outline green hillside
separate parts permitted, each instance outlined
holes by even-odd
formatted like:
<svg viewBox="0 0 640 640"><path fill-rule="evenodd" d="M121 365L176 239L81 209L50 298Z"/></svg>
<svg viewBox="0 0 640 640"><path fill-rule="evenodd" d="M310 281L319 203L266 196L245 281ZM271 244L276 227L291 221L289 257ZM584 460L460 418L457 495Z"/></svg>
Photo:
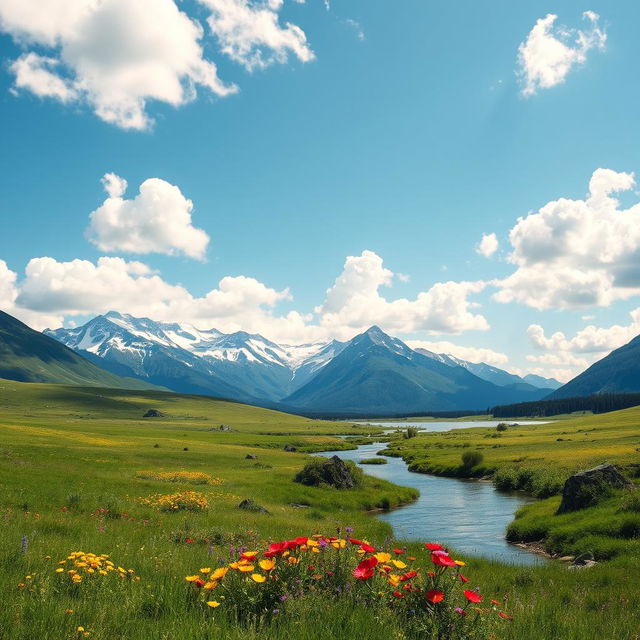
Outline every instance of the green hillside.
<svg viewBox="0 0 640 640"><path fill-rule="evenodd" d="M135 389L148 389L159 388L139 380L121 377L108 372L85 359L55 340L31 329L26 325L10 315L0 311L0 378L26 382L37 382Z"/></svg>

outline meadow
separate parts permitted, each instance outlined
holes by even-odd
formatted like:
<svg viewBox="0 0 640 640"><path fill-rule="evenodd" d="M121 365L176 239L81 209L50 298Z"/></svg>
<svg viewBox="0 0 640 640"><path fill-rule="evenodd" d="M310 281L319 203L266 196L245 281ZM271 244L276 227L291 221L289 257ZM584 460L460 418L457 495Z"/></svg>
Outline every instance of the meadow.
<svg viewBox="0 0 640 640"><path fill-rule="evenodd" d="M458 638L539 639L640 638L638 556L619 554L589 570L571 571L559 563L523 568L450 554L464 566L433 563L432 551L423 545L393 540L388 526L371 515L382 504L399 505L415 499L414 491L365 476L363 486L343 491L294 483L293 478L309 459L305 452L351 446L335 435L371 433L371 427L318 421L213 399L156 392L95 389L0 381L0 586L5 600L0 610L1 640L109 638L152 639L321 639ZM298 540L298 544L274 551L278 569L267 569L249 554L252 549L263 555L275 542ZM231 571L208 594L202 589L220 567ZM269 513L237 508L248 497ZM425 435L390 446L420 446ZM457 436L488 443L481 432ZM165 417L141 418L148 409L157 409ZM464 613L451 614L453 600ZM441 442L454 443L444 433ZM515 427L508 436L518 440Z"/></svg>

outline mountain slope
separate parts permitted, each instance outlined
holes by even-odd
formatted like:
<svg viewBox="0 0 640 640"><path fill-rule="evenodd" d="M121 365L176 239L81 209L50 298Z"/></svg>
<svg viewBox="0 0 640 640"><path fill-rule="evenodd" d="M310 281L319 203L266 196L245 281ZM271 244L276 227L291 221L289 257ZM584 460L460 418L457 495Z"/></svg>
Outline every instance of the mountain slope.
<svg viewBox="0 0 640 640"><path fill-rule="evenodd" d="M38 382L131 389L154 389L153 385L132 378L126 379L112 373L90 362L62 344L30 328L12 316L0 311L0 377L23 382Z"/></svg>
<svg viewBox="0 0 640 640"><path fill-rule="evenodd" d="M412 350L400 340L392 338L375 326L348 342L342 351L318 372L314 378L283 401L286 405L309 411L382 414L473 409L482 409L492 404L494 399L517 398L519 402L524 398L532 398L531 393L516 388L500 387L479 378L462 367L449 365Z"/></svg>
<svg viewBox="0 0 640 640"><path fill-rule="evenodd" d="M640 391L640 335L627 344L613 351L608 355L595 363L582 373L549 395L546 399L554 399L586 396L601 393L627 393Z"/></svg>
<svg viewBox="0 0 640 640"><path fill-rule="evenodd" d="M508 372L504 370L485 363L475 363L460 359L454 356L442 353L438 354L422 348L417 348L415 351L435 360L442 362L451 366L461 366L480 378L499 386L504 386L519 385L522 390L527 390L542 389L546 393L561 386L561 383L551 378L545 378L529 374L523 377ZM541 397L546 394L540 394Z"/></svg>
<svg viewBox="0 0 640 640"><path fill-rule="evenodd" d="M137 319L114 312L99 316L81 327L70 329L45 330L45 334L61 342L91 361L118 375L132 376L181 393L202 394L252 403L257 401L250 391L236 386L213 368L207 360L182 347L180 343L190 345L194 351L206 351L221 334L215 330L208 332L190 331L177 324L158 323L146 318Z"/></svg>

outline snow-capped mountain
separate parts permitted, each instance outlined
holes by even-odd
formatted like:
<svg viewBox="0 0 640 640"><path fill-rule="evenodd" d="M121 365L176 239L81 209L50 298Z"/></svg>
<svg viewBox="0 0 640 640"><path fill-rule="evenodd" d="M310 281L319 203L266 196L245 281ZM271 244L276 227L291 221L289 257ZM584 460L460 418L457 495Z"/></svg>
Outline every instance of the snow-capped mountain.
<svg viewBox="0 0 640 640"><path fill-rule="evenodd" d="M228 334L213 328L205 330L183 323L164 323L112 311L91 320L79 328L46 330L46 334L106 369L121 376L135 377L179 392L211 395L262 405L327 412L348 410L366 413L368 409L382 412L385 406L392 412L429 410L478 409L494 404L538 399L550 391L528 384L523 379L491 366L466 362L445 354L436 354L421 349L413 350L403 342L374 327L346 342L333 341L296 345L278 344L260 335L240 331Z"/></svg>
<svg viewBox="0 0 640 640"><path fill-rule="evenodd" d="M451 355L442 353L438 354L422 348L417 348L416 351L421 354L450 366L460 366L466 369L481 379L491 382L499 386L522 385L531 388L543 389L551 391L559 387L563 384L552 378L545 378L531 374L521 377L491 365L484 363L475 363L464 360Z"/></svg>
<svg viewBox="0 0 640 640"><path fill-rule="evenodd" d="M201 330L187 324L157 322L147 318L138 318L112 311L89 321L83 326L71 329L45 330L45 334L54 338L88 358L100 362L101 366L122 375L132 375L176 390L221 395L247 401L258 399L277 401L293 392L340 352L344 345L337 341L300 345L279 345L259 335L240 332L225 334L215 329Z"/></svg>

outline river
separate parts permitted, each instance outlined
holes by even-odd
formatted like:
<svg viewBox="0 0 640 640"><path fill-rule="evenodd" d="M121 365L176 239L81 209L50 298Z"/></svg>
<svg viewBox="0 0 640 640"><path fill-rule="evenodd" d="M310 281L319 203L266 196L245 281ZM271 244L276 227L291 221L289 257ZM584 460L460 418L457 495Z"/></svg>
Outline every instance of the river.
<svg viewBox="0 0 640 640"><path fill-rule="evenodd" d="M410 472L402 459L387 457L388 465L362 465L363 470L369 475L384 479L400 485L416 488L420 491L419 499L409 505L386 512L381 512L375 516L393 526L395 538L446 544L458 551L514 564L527 565L542 563L547 560L508 543L505 538L506 527L520 507L534 500L519 492L503 492L496 490L490 482L441 477L425 474ZM443 422L375 422L376 426L405 428L409 426L417 426L428 431L443 431L455 428L468 428L478 426L495 426L498 421L466 422ZM317 455L327 456L338 455L343 459L358 462L363 459L373 457L386 446L383 442L359 446L357 450L323 452Z"/></svg>

